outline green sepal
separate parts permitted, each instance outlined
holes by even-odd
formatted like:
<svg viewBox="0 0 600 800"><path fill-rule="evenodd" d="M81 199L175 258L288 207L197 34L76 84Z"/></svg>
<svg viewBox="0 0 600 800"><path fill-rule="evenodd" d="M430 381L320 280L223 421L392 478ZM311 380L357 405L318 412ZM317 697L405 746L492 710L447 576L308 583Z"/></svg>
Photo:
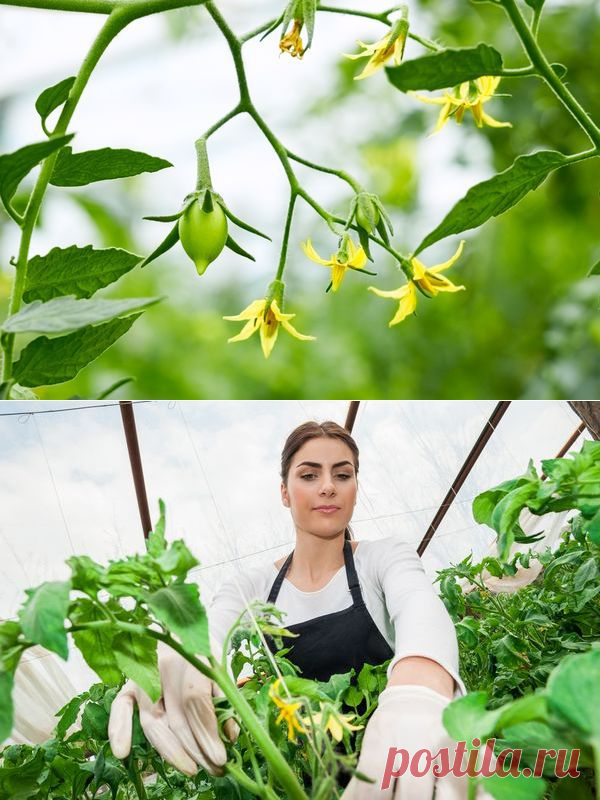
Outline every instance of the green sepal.
<svg viewBox="0 0 600 800"><path fill-rule="evenodd" d="M356 227L360 243L367 256L368 260L372 262L374 261L371 254L370 249L369 236L365 230L361 226L357 224Z"/></svg>
<svg viewBox="0 0 600 800"><path fill-rule="evenodd" d="M234 252L255 262L255 258L234 241L230 235L228 235L225 245L227 247Z"/></svg>
<svg viewBox="0 0 600 800"><path fill-rule="evenodd" d="M303 21L307 31L307 41L305 51L310 48L313 39L315 23L316 5L316 0L303 0L302 9L303 17Z"/></svg>
<svg viewBox="0 0 600 800"><path fill-rule="evenodd" d="M353 271L362 273L367 274L372 276L376 276L378 273L370 271L369 271L363 268L353 268Z"/></svg>
<svg viewBox="0 0 600 800"><path fill-rule="evenodd" d="M211 190L203 190L198 197L198 202L201 206L202 210L206 213L211 213L214 209L214 202Z"/></svg>
<svg viewBox="0 0 600 800"><path fill-rule="evenodd" d="M173 222L179 219L183 215L185 208L174 214L159 216L144 216L143 218L144 220L160 222L165 223L169 222Z"/></svg>
<svg viewBox="0 0 600 800"><path fill-rule="evenodd" d="M284 17L285 11L280 16L275 19L273 23L269 26L261 37L259 41L263 42L262 41L269 35L278 28Z"/></svg>
<svg viewBox="0 0 600 800"><path fill-rule="evenodd" d="M237 226L245 230L269 241L272 241L271 237L250 225L234 215L221 199L219 203L226 216Z"/></svg>
<svg viewBox="0 0 600 800"><path fill-rule="evenodd" d="M384 216L382 215L379 220L376 226L377 231L387 246L390 242L388 232L386 228L386 221Z"/></svg>
<svg viewBox="0 0 600 800"><path fill-rule="evenodd" d="M140 268L144 267L173 247L179 240L179 224L177 222L165 238L152 253L139 263Z"/></svg>
<svg viewBox="0 0 600 800"><path fill-rule="evenodd" d="M325 293L327 293L331 290L332 286L332 282L330 282L325 291Z"/></svg>

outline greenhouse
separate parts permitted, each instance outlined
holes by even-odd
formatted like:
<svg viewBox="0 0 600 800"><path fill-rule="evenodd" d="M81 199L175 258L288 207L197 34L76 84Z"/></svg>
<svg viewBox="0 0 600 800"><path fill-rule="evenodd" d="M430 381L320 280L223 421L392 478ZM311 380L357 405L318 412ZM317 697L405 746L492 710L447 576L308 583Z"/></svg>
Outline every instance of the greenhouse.
<svg viewBox="0 0 600 800"><path fill-rule="evenodd" d="M414 768L465 742L452 767L432 774L429 795L441 798L597 798L600 777L600 403L553 401L106 401L11 402L0 409L0 798L149 798L412 798ZM182 687L193 685L209 708L197 725ZM304 574L305 559L317 536L322 562ZM431 714L421 734L410 703ZM184 733L174 711L181 697L189 728ZM390 722L392 705L400 701L406 724ZM299 601L313 603L307 621L296 615ZM432 683L403 674L413 663ZM340 607L326 605L339 586ZM317 495L332 505L309 506ZM342 528L335 521L347 507L348 513ZM290 449L290 434L305 436Z"/></svg>

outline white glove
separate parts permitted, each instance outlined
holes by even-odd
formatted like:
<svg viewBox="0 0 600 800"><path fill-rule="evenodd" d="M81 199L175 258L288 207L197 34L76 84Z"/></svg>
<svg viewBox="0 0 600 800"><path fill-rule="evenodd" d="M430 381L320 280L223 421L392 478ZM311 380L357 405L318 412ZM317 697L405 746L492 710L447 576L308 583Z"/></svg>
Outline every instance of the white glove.
<svg viewBox="0 0 600 800"><path fill-rule="evenodd" d="M133 703L138 705L141 726L148 740L164 760L187 775L195 775L199 764L212 775L223 775L223 766L227 759L225 747L219 736L216 715L212 700L213 696L222 696L220 688L169 647L158 643L158 663L163 696L154 704L145 692L132 681L128 681L116 696L111 708L108 730L109 738L113 754L118 758L125 758L131 750ZM225 733L232 742L238 738L239 727L231 717L224 725Z"/></svg>
<svg viewBox="0 0 600 800"><path fill-rule="evenodd" d="M419 750L427 750L434 756L443 748L448 748L450 768L453 764L455 743L446 732L442 723L442 712L451 700L428 687L417 685L397 685L385 689L380 695L378 707L367 724L357 767L360 772L373 779L376 783L368 783L353 777L342 796L343 800L431 800L435 789L435 800L467 800L467 777L456 778L451 771L447 776L436 779L433 773L433 766L421 777L414 777L408 768L401 777L391 777L387 789L381 789L390 748L406 749L411 758ZM421 771L425 768L426 760L423 754L418 763ZM399 769L402 757L399 753L395 760L395 770ZM439 759L434 759L433 764L439 763ZM466 767L466 758L461 768Z"/></svg>

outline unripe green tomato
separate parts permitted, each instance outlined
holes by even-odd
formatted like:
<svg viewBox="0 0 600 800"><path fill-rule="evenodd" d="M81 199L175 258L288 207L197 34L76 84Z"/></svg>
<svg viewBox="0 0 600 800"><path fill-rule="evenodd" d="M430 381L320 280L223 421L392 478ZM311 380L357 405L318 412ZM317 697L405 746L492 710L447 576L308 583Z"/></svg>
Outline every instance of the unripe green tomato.
<svg viewBox="0 0 600 800"><path fill-rule="evenodd" d="M181 243L185 251L195 263L198 274L202 275L210 263L215 260L224 248L228 235L228 227L226 215L220 205L215 202L212 211L208 212L203 211L198 201L194 201L179 219L179 233Z"/></svg>
<svg viewBox="0 0 600 800"><path fill-rule="evenodd" d="M371 233L374 228L376 227L379 222L380 218L380 212L376 206L373 207L374 211L373 224L372 226L367 216L359 205L356 212L356 220L357 224L363 228L367 233Z"/></svg>

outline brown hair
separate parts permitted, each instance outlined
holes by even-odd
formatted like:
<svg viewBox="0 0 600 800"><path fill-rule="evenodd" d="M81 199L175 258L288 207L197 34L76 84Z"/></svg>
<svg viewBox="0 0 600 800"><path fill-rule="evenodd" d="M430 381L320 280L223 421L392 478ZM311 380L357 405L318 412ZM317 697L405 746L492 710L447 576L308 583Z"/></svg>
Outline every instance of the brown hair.
<svg viewBox="0 0 600 800"><path fill-rule="evenodd" d="M359 451L356 442L347 430L334 421L325 421L321 423L314 421L308 421L295 428L287 438L281 454L281 469L280 473L283 483L287 485L289 470L292 459L297 451L308 441L315 438L325 437L338 439L348 446L352 452L356 475L359 468ZM353 536L351 528L347 526L344 533L345 539L352 540Z"/></svg>

